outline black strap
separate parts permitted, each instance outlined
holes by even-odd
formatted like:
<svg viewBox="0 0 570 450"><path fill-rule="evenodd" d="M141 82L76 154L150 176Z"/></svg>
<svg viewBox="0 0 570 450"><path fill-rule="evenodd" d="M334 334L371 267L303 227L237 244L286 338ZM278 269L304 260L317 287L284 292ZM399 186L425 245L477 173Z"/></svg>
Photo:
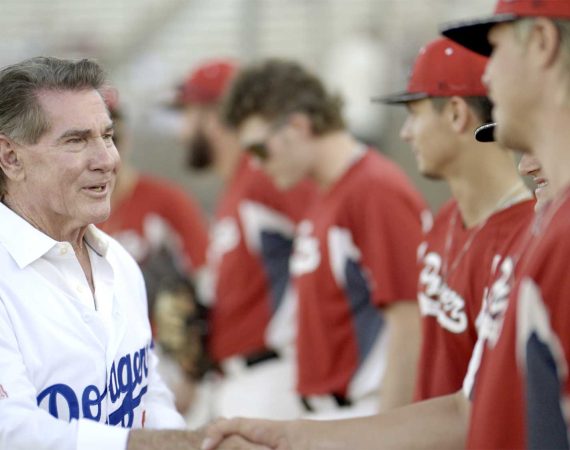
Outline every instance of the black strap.
<svg viewBox="0 0 570 450"><path fill-rule="evenodd" d="M280 357L279 353L272 349L265 349L245 356L246 367L250 367L259 364L259 363L274 359L279 359Z"/></svg>
<svg viewBox="0 0 570 450"><path fill-rule="evenodd" d="M334 400L338 407L343 408L352 406L352 401L348 398L339 394L334 393L330 394L323 394L329 396ZM305 396L301 396L300 400L304 408L308 412L315 412L315 410L311 404L309 397Z"/></svg>

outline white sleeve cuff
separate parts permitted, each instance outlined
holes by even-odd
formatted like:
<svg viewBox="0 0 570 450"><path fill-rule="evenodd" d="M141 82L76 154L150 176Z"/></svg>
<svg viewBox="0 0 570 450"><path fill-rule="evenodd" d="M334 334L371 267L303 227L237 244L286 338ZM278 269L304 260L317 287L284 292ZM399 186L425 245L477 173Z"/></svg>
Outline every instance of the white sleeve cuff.
<svg viewBox="0 0 570 450"><path fill-rule="evenodd" d="M130 429L106 425L98 422L86 419L80 419L78 423L77 450L126 450L128 437Z"/></svg>

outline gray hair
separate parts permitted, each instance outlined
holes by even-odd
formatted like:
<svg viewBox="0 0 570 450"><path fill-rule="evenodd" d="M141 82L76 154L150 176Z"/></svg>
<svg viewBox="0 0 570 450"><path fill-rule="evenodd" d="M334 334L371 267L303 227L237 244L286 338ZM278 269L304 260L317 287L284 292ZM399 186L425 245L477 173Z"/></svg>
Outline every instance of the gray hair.
<svg viewBox="0 0 570 450"><path fill-rule="evenodd" d="M104 86L106 77L104 71L96 62L85 59L76 61L47 57L35 57L4 68L0 70L0 133L19 143L26 144L35 144L50 127L49 120L39 103L37 94L42 91L77 91L90 89L101 90ZM0 168L0 198L4 197L6 180L3 172Z"/></svg>

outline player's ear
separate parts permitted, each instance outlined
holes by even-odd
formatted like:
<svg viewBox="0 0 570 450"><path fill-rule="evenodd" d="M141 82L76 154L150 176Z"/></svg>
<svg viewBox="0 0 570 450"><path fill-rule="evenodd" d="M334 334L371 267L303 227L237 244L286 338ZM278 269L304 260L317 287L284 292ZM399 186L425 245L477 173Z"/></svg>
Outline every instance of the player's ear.
<svg viewBox="0 0 570 450"><path fill-rule="evenodd" d="M22 178L24 173L21 157L17 144L10 138L0 133L0 167L8 179L14 180L18 180Z"/></svg>
<svg viewBox="0 0 570 450"><path fill-rule="evenodd" d="M451 126L454 131L458 133L462 133L469 128L470 116L470 109L467 103L463 98L455 96L450 98L446 106L446 114L449 120Z"/></svg>
<svg viewBox="0 0 570 450"><path fill-rule="evenodd" d="M535 56L527 60L534 61L538 66L547 67L555 62L559 59L561 47L561 34L560 30L553 21L545 18L538 18L533 21L533 26L531 34L528 40L529 51L533 52Z"/></svg>

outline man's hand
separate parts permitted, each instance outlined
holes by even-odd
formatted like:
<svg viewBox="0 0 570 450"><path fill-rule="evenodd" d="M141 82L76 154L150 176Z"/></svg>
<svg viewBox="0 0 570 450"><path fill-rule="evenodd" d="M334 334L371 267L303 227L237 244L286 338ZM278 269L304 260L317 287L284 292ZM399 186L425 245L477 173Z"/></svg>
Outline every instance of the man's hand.
<svg viewBox="0 0 570 450"><path fill-rule="evenodd" d="M204 429L200 429L195 431L183 430L144 430L139 429L130 431L126 450L201 450L203 441L206 436ZM255 444L237 435L232 435L218 440L215 448L219 450L273 450L271 447Z"/></svg>
<svg viewBox="0 0 570 450"><path fill-rule="evenodd" d="M198 450L205 436L202 430L195 431L183 430L160 430L134 429L129 432L129 436L127 446L127 450L160 450L164 449L175 450Z"/></svg>
<svg viewBox="0 0 570 450"><path fill-rule="evenodd" d="M224 439L228 438L234 435L239 435L249 443L250 447L244 447L242 448L254 449L259 447L253 447L251 443L260 445L259 449L280 450L292 450L288 437L288 426L290 422L250 419L243 419L220 419L210 425L206 428L206 433L207 437L202 444L202 450L221 450L227 448L222 445ZM243 447L236 447L237 450Z"/></svg>

